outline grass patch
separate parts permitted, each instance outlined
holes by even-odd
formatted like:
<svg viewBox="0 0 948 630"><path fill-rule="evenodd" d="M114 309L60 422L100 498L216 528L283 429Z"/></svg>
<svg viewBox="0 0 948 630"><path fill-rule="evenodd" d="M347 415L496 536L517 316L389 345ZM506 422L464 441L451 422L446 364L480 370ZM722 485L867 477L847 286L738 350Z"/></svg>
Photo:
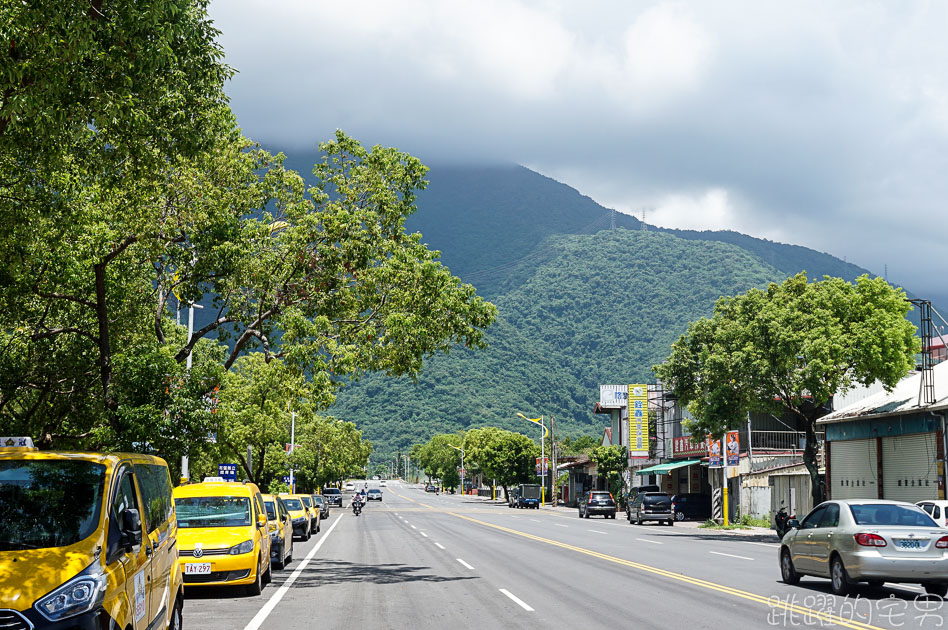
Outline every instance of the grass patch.
<svg viewBox="0 0 948 630"><path fill-rule="evenodd" d="M757 518L750 515L742 515L740 520L740 524L742 525L765 528L770 528L771 526L769 520L761 518Z"/></svg>
<svg viewBox="0 0 948 630"><path fill-rule="evenodd" d="M737 523L733 523L726 526L722 524L718 524L714 520L709 519L697 527L716 530L726 530L749 529L749 526Z"/></svg>

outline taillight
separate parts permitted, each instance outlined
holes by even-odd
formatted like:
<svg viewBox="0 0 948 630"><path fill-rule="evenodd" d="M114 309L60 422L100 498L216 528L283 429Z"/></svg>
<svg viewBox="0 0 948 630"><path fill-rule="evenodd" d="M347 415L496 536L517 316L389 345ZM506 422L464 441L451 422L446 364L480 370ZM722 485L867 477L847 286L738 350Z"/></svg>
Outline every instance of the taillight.
<svg viewBox="0 0 948 630"><path fill-rule="evenodd" d="M615 501L614 496L610 493L610 498L614 504Z"/></svg>
<svg viewBox="0 0 948 630"><path fill-rule="evenodd" d="M943 536L935 543L935 547L940 549L944 549L948 548L948 536Z"/></svg>
<svg viewBox="0 0 948 630"><path fill-rule="evenodd" d="M868 533L859 533L854 535L855 542L861 546L878 547L885 547L887 544L884 538L876 534ZM948 545L948 535L943 539L946 540L946 545Z"/></svg>

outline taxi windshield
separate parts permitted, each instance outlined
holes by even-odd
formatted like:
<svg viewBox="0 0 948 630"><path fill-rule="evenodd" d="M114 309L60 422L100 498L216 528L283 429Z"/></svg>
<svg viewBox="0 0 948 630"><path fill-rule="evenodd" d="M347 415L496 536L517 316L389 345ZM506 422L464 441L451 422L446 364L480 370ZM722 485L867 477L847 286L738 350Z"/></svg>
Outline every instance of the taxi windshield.
<svg viewBox="0 0 948 630"><path fill-rule="evenodd" d="M250 500L246 497L224 496L213 496L209 497L184 497L175 499L178 527L185 528L227 527L246 526L251 525L251 517Z"/></svg>
<svg viewBox="0 0 948 630"><path fill-rule="evenodd" d="M293 511L298 511L303 509L302 505L299 499L291 498L283 498L284 504L287 509Z"/></svg>
<svg viewBox="0 0 948 630"><path fill-rule="evenodd" d="M310 507L311 505L311 498L306 496L302 497L301 498L302 501L306 507Z"/></svg>
<svg viewBox="0 0 948 630"><path fill-rule="evenodd" d="M275 503L272 501L264 501L264 504L268 519L269 520L277 520Z"/></svg>
<svg viewBox="0 0 948 630"><path fill-rule="evenodd" d="M96 530L100 516L105 476L105 465L77 460L0 460L0 536L0 551L60 547L74 544L88 537Z"/></svg>

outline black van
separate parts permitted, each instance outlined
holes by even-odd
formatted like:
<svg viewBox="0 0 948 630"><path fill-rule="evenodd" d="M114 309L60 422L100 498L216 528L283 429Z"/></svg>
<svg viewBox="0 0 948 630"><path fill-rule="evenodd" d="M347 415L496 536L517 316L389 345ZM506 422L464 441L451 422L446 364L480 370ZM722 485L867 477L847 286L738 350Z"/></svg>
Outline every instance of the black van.
<svg viewBox="0 0 948 630"><path fill-rule="evenodd" d="M659 492L645 492L637 495L629 504L627 508L627 517L630 523L634 522L640 525L645 521L652 521L665 522L670 526L674 525L675 516L673 512L672 499L668 494Z"/></svg>
<svg viewBox="0 0 948 630"><path fill-rule="evenodd" d="M691 493L693 494L681 494L675 495L672 499L675 509L675 520L682 521L687 519L706 520L711 517L711 497L708 495Z"/></svg>

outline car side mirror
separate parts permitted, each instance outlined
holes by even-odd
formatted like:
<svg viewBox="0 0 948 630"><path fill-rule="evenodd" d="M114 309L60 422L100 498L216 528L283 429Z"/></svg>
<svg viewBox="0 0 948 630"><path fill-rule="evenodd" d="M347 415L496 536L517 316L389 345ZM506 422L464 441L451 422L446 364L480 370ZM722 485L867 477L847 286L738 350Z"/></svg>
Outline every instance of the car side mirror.
<svg viewBox="0 0 948 630"><path fill-rule="evenodd" d="M790 519L787 523L788 527L792 528L793 529L799 529L800 525L800 524L799 520L795 519Z"/></svg>
<svg viewBox="0 0 948 630"><path fill-rule="evenodd" d="M257 526L260 527L266 527L268 523L267 518L263 515L261 514L257 516Z"/></svg>
<svg viewBox="0 0 948 630"><path fill-rule="evenodd" d="M129 508L122 513L122 522L121 526L122 538L121 544L125 547L126 552L131 552L133 547L141 545L142 541L142 534L141 519L139 511L135 509Z"/></svg>

